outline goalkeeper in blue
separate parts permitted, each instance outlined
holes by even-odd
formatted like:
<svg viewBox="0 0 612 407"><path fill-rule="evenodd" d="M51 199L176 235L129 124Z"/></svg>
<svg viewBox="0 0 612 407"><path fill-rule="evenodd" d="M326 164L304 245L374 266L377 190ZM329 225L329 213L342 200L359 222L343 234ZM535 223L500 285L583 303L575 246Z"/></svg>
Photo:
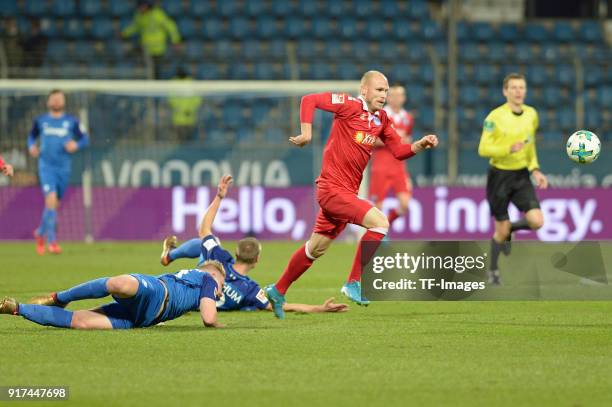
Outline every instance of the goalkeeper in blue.
<svg viewBox="0 0 612 407"><path fill-rule="evenodd" d="M47 103L48 112L35 118L33 125L28 137L27 144L30 156L38 159L38 174L45 201L45 206L42 216L40 225L34 232L37 253L42 256L45 252L45 238L48 242L49 252L55 254L61 254L61 249L57 242L56 234L57 224L57 212L59 204L66 191L70 178L72 155L89 145L89 137L81 131L79 121L74 117L65 113L65 96L62 90L54 89L48 94Z"/></svg>
<svg viewBox="0 0 612 407"><path fill-rule="evenodd" d="M222 248L219 241L212 233L212 225L222 201L225 197L232 182L232 177L226 174L219 182L217 194L208 208L201 222L199 230L199 238L190 239L177 248L176 237L172 236L164 239L161 258L162 265L167 266L173 261L182 258L199 258L198 264L212 260L220 262L225 270L225 282L221 296L217 303L217 309L221 311L250 311L263 310L272 311L272 307L258 283L250 278L248 274L258 263L261 251L261 246L257 239L251 237L240 240L237 245L236 259L226 250ZM299 304L284 303L284 311L291 312L313 313L318 312L342 312L348 310L347 304L334 304L334 298L329 298L322 305Z"/></svg>

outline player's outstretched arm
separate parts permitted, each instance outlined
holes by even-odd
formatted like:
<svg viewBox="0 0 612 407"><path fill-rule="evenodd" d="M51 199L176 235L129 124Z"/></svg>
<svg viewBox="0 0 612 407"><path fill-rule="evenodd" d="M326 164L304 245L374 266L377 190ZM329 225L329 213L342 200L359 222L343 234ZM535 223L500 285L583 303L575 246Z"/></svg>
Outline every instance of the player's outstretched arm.
<svg viewBox="0 0 612 407"><path fill-rule="evenodd" d="M214 300L210 298L205 297L200 299L200 314L203 322L206 327L217 328L222 328L226 326L219 323L217 319L217 313L216 304Z"/></svg>
<svg viewBox="0 0 612 407"><path fill-rule="evenodd" d="M209 206L201 222L199 230L199 237L202 238L211 234L212 234L212 225L221 203L221 200L224 199L231 184L232 184L233 180L231 175L224 175L219 182L217 193L215 197Z"/></svg>
<svg viewBox="0 0 612 407"><path fill-rule="evenodd" d="M326 300L323 304L319 305L304 304L286 303L283 306L284 311L289 312L314 313L327 312L345 312L349 309L348 305L343 303L337 304L334 302L335 298L331 297ZM272 311L272 307L269 303L266 308L267 311Z"/></svg>
<svg viewBox="0 0 612 407"><path fill-rule="evenodd" d="M288 138L290 142L300 147L307 145L311 141L312 135L312 125L315 109L336 113L336 114L348 109L346 102L348 102L349 96L344 94L336 94L325 92L324 93L310 94L303 96L301 100L300 111L301 134L297 136Z"/></svg>

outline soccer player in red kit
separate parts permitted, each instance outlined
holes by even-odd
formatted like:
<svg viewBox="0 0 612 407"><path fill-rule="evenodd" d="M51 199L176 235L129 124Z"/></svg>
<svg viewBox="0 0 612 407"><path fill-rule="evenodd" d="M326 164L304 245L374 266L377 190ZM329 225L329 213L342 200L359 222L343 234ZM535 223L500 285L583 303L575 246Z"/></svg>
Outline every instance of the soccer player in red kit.
<svg viewBox="0 0 612 407"><path fill-rule="evenodd" d="M385 104L389 87L386 77L378 71L369 71L361 78L360 97L353 97L347 94L325 93L307 95L302 98L300 115L301 125L301 134L288 140L301 148L311 141L313 116L316 108L335 113L334 119L329 137L323 155L321 174L317 179L316 195L320 208L310 240L294 253L282 275L276 284L267 286L265 290L277 318L284 319L283 304L285 300L285 294L291 284L296 280L312 265L314 260L323 255L332 242L344 229L349 222L367 228L361 240L379 243L386 235L389 225L388 218L368 201L360 199L357 195L363 174L377 139L382 139L396 159L407 159L419 152L437 146L438 142L436 135L427 135L414 144L403 144L383 108ZM349 277L340 292L359 305L368 305L368 301L362 298L360 285L362 265L368 263L378 244L368 245L368 252L363 254L359 243Z"/></svg>
<svg viewBox="0 0 612 407"><path fill-rule="evenodd" d="M12 176L13 174L13 166L7 163L3 160L2 156L0 156L0 172L5 175L8 176Z"/></svg>
<svg viewBox="0 0 612 407"><path fill-rule="evenodd" d="M395 158L391 151L381 140L377 140L372 156L371 175L369 190L370 199L374 202L377 208L381 209L384 200L391 188L394 192L399 202L399 207L390 211L388 215L388 219L390 224L407 211L409 202L412 195L412 184L404 162ZM402 142L407 144L412 142L413 117L403 107L406 100L406 94L403 86L397 84L390 87L385 110Z"/></svg>

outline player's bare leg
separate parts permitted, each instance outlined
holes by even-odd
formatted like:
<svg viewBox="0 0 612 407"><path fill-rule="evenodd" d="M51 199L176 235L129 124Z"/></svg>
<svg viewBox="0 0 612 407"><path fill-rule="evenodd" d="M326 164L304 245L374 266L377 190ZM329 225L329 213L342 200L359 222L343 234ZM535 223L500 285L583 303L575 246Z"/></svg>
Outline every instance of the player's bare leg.
<svg viewBox="0 0 612 407"><path fill-rule="evenodd" d="M498 264L499 254L504 250L504 246L507 242L508 237L511 235L511 224L509 220L497 221L496 219L495 224L495 230L494 235L491 241L489 273L489 282L496 285L500 284L499 268Z"/></svg>
<svg viewBox="0 0 612 407"><path fill-rule="evenodd" d="M537 230L541 228L544 224L544 220L542 212L540 208L535 208L526 212L524 217L516 221L511 223L510 231L507 237L503 248L503 252L505 255L509 255L511 251L511 247L512 233L518 230Z"/></svg>
<svg viewBox="0 0 612 407"><path fill-rule="evenodd" d="M368 229L358 244L350 274L346 282L341 289L341 293L351 300L359 305L369 305L369 301L361 295L361 274L364 265L368 263L371 258L375 253L380 243L385 237L389 228L389 221L382 211L375 207L373 207L366 213L360 225Z"/></svg>
<svg viewBox="0 0 612 407"><path fill-rule="evenodd" d="M81 310L73 312L72 322L70 328L75 329L87 330L88 329L113 329L112 323L107 316L102 313L98 308L93 310Z"/></svg>

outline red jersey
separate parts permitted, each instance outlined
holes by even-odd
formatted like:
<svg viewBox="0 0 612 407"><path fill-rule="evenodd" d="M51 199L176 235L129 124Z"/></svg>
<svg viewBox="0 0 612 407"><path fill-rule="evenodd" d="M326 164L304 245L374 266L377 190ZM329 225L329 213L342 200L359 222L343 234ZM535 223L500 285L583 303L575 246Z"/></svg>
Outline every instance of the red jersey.
<svg viewBox="0 0 612 407"><path fill-rule="evenodd" d="M400 139L385 111L381 110L373 114L369 112L365 100L345 94L320 93L307 95L302 98L301 105L300 118L302 123L312 123L315 108L335 113L329 138L324 150L321 173L315 182L321 188L346 191L357 194L363 174L372 153L376 139L380 138L389 149L395 158L402 160L415 155L410 144L402 144Z"/></svg>
<svg viewBox="0 0 612 407"><path fill-rule="evenodd" d="M1 170L5 167L5 163L1 155L0 156L0 170Z"/></svg>
<svg viewBox="0 0 612 407"><path fill-rule="evenodd" d="M386 145L382 147L376 147L373 153L372 160L372 167L371 171L374 173L383 172L389 172L396 173L405 171L405 167L404 163L394 157L392 153ZM384 108L398 134L403 137L411 137L413 129L413 119L412 115L402 108L399 113L393 112L388 106Z"/></svg>

